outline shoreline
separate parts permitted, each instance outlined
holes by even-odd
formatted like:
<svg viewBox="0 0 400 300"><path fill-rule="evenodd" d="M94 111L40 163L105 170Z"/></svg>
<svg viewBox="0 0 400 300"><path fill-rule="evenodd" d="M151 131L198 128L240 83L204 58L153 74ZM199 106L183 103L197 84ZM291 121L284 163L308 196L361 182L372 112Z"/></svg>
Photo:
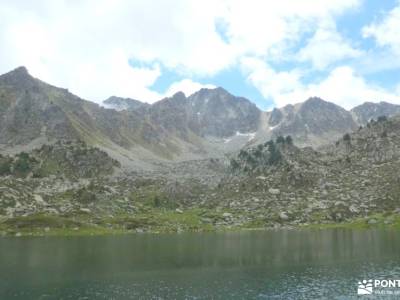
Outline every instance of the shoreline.
<svg viewBox="0 0 400 300"><path fill-rule="evenodd" d="M38 214L22 217L8 218L0 220L0 237L53 236L55 237L62 236L93 236L141 234L149 233L152 234L164 234L168 233L175 234L185 233L224 232L237 232L271 230L299 230L354 229L364 230L371 229L400 229L400 214L376 214L365 217L357 218L338 223L314 223L294 224L284 223L280 224L276 223L272 226L254 226L253 222L237 225L219 225L198 223L193 220L193 215L183 214L160 213L152 215L153 218L158 220L158 223L154 223L143 217L130 218L126 216L121 216L109 219L105 218L101 219L96 219L97 223L83 221L84 219L89 220L89 215L84 218L67 218L55 215Z"/></svg>

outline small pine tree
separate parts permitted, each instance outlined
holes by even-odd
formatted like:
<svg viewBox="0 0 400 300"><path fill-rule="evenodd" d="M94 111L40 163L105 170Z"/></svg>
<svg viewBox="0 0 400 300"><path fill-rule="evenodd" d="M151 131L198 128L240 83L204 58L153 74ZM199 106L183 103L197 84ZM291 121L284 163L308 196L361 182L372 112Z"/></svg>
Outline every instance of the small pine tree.
<svg viewBox="0 0 400 300"><path fill-rule="evenodd" d="M285 142L285 138L282 136L278 136L276 140L276 143L284 144Z"/></svg>
<svg viewBox="0 0 400 300"><path fill-rule="evenodd" d="M350 142L351 141L351 137L349 133L347 133L343 136L343 140L347 142Z"/></svg>
<svg viewBox="0 0 400 300"><path fill-rule="evenodd" d="M282 159L282 155L280 151L277 149L274 150L276 151L271 152L270 155L268 162L271 165L276 165L280 163Z"/></svg>
<svg viewBox="0 0 400 300"><path fill-rule="evenodd" d="M285 139L286 143L286 144L291 145L293 144L293 140L291 136L289 135L285 137L287 138Z"/></svg>
<svg viewBox="0 0 400 300"><path fill-rule="evenodd" d="M160 207L161 205L161 201L160 199L156 194L153 199L154 208L155 207Z"/></svg>
<svg viewBox="0 0 400 300"><path fill-rule="evenodd" d="M27 153L23 152L19 154L17 159L14 165L14 170L20 173L24 173L29 172L31 168L30 163L29 155Z"/></svg>
<svg viewBox="0 0 400 300"><path fill-rule="evenodd" d="M230 165L233 170L237 170L239 168L239 164L235 159L231 159L230 164Z"/></svg>
<svg viewBox="0 0 400 300"><path fill-rule="evenodd" d="M386 122L387 121L387 117L383 115L381 116L379 116L377 120L377 122Z"/></svg>
<svg viewBox="0 0 400 300"><path fill-rule="evenodd" d="M6 157L1 157L0 160L0 176L8 175L11 174L11 170L12 160Z"/></svg>
<svg viewBox="0 0 400 300"><path fill-rule="evenodd" d="M240 150L238 157L243 159L244 158L248 155L247 151L243 150Z"/></svg>

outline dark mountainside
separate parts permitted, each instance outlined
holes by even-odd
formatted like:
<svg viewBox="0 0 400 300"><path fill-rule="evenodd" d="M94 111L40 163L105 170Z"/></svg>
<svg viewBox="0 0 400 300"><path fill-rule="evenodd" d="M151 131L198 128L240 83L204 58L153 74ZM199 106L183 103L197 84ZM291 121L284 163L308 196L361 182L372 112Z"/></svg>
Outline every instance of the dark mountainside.
<svg viewBox="0 0 400 300"><path fill-rule="evenodd" d="M360 226L399 224L400 200L400 119L397 115L400 106L386 103L366 103L348 111L334 104L318 98L311 98L301 103L263 112L247 99L233 96L222 88L203 89L189 96L179 93L150 105L136 100L112 97L103 102L106 108L80 98L63 89L52 86L30 76L24 67L0 76L0 232L7 234L68 234L75 232L105 233L119 231L183 231L213 230L226 227L243 228L257 228L355 222Z"/></svg>

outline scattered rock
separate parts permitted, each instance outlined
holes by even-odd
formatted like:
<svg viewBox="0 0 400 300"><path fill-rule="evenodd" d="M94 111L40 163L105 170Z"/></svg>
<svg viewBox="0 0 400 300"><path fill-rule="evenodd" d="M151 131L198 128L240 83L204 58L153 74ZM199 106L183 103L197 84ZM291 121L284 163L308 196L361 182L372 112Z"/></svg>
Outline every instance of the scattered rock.
<svg viewBox="0 0 400 300"><path fill-rule="evenodd" d="M279 215L280 219L284 221L288 220L289 218L286 212L281 212Z"/></svg>
<svg viewBox="0 0 400 300"><path fill-rule="evenodd" d="M47 204L43 199L41 195L36 194L34 195L33 196L35 201L40 205L45 205Z"/></svg>
<svg viewBox="0 0 400 300"><path fill-rule="evenodd" d="M280 190L279 189L271 188L268 190L269 193L273 195L277 195L280 194Z"/></svg>

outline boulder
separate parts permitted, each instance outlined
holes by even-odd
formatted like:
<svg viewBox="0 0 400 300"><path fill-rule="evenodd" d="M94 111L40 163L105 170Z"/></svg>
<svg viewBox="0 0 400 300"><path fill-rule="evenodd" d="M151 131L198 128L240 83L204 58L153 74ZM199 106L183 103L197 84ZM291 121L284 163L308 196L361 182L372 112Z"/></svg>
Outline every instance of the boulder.
<svg viewBox="0 0 400 300"><path fill-rule="evenodd" d="M281 212L279 215L280 219L284 221L289 219L289 218L286 212Z"/></svg>
<svg viewBox="0 0 400 300"><path fill-rule="evenodd" d="M274 195L279 195L280 194L280 190L278 189L271 188L267 191L271 194Z"/></svg>

